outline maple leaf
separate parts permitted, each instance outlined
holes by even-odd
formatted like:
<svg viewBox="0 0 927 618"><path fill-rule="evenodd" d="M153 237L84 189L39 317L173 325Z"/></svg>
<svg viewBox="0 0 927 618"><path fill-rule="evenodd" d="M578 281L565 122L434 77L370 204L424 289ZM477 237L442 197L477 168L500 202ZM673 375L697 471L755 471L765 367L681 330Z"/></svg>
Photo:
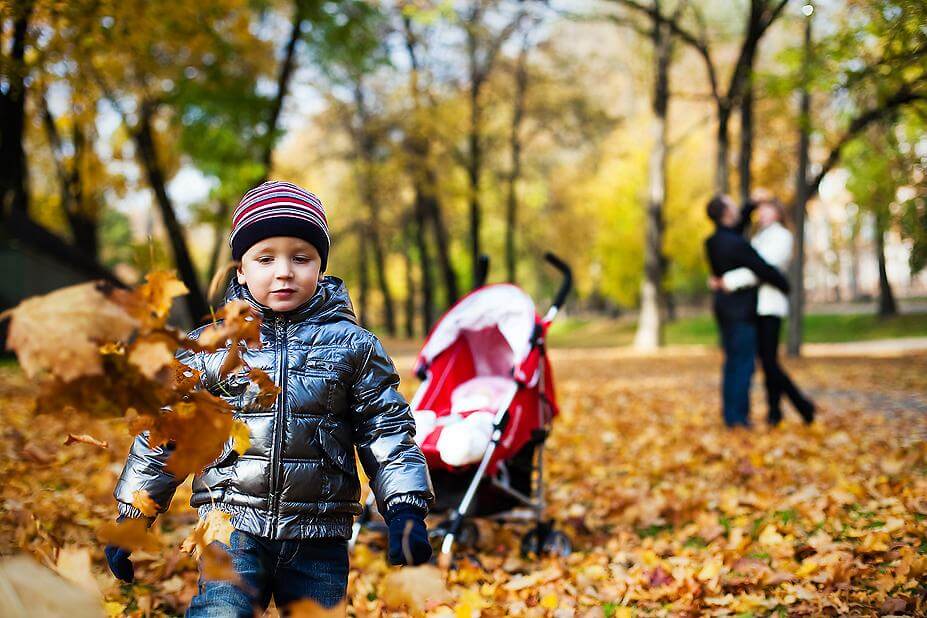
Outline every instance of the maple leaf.
<svg viewBox="0 0 927 618"><path fill-rule="evenodd" d="M184 478L189 474L198 472L219 456L232 431L233 419L231 408L227 402L204 391L195 391L190 393L187 399L174 405L172 410L156 416L148 423L151 445L162 445L172 442L174 448L166 463L166 469L179 478Z"/></svg>
<svg viewBox="0 0 927 618"><path fill-rule="evenodd" d="M152 271L146 275L145 282L141 285L132 290L117 290L113 292L112 299L121 306L137 320L142 331L147 333L164 328L165 324L175 298L187 294L188 290L182 282L178 280L173 272L167 271Z"/></svg>
<svg viewBox="0 0 927 618"><path fill-rule="evenodd" d="M150 379L155 379L165 368L170 366L175 359L176 343L172 338L159 333L143 335L133 342L128 351L128 362L137 367L142 374Z"/></svg>
<svg viewBox="0 0 927 618"><path fill-rule="evenodd" d="M266 372L258 368L254 368L249 371L248 375L249 379L259 387L260 391L256 398L256 405L264 408L271 406L281 391L280 387L274 384Z"/></svg>
<svg viewBox="0 0 927 618"><path fill-rule="evenodd" d="M185 344L191 350L213 352L225 346L228 341L236 342L243 341L249 347L260 347L260 327L261 321L246 301L238 300L225 304L216 314L216 320L213 324L202 330L196 340L187 340Z"/></svg>
<svg viewBox="0 0 927 618"><path fill-rule="evenodd" d="M132 495L132 505L140 511L144 515L148 517L153 517L157 515L158 511L158 506L150 496L147 491L141 490L135 490Z"/></svg>
<svg viewBox="0 0 927 618"><path fill-rule="evenodd" d="M156 538L148 529L148 520L141 518L131 518L116 522L106 522L97 528L96 534L99 541L105 545L113 545L125 548L132 551L137 550L156 551L160 548Z"/></svg>
<svg viewBox="0 0 927 618"><path fill-rule="evenodd" d="M190 553L201 561L202 575L208 579L238 582L240 577L235 570L230 556L226 548L231 547L231 535L234 531L229 514L218 509L211 509L204 518L199 520L189 536L182 543L181 550Z"/></svg>
<svg viewBox="0 0 927 618"><path fill-rule="evenodd" d="M122 307L107 297L108 288L99 283L92 282L63 288L42 296L27 299L9 312L11 319L7 341L8 349L15 351L23 371L30 377L47 375L67 382L83 376L100 375L103 370L100 351L101 344L128 339L139 323Z"/></svg>

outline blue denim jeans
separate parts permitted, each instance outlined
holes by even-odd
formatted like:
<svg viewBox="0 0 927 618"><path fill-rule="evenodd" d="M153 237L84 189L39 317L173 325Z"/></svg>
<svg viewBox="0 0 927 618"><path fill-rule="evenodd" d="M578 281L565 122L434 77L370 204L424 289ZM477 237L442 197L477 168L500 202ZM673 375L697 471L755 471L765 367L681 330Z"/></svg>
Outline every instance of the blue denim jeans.
<svg viewBox="0 0 927 618"><path fill-rule="evenodd" d="M328 608L334 607L343 600L346 594L349 566L347 541L343 539L271 540L236 530L230 537L231 545L228 549L233 565L241 580L238 586L228 581L204 580L201 573L198 585L198 593L192 600L186 614L187 618L250 618L267 608L272 597L279 609L299 600L308 599Z"/></svg>
<svg viewBox="0 0 927 618"><path fill-rule="evenodd" d="M749 416L750 404L749 393L755 366L755 357L757 350L757 336L756 325L751 321L725 321L720 324L725 359L723 371L722 391L724 423L729 427L750 425Z"/></svg>

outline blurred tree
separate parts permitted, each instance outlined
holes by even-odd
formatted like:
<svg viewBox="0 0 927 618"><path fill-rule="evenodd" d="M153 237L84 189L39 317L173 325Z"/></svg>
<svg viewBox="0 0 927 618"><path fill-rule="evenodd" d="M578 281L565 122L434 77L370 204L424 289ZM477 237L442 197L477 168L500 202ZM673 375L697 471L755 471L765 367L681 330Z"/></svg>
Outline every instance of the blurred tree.
<svg viewBox="0 0 927 618"><path fill-rule="evenodd" d="M844 10L831 16L832 33L816 44L813 55L815 88L834 93L816 118L818 131L832 134L824 137L826 154L814 174L805 179L799 176L794 213L798 238L792 272L791 317L788 334L788 352L793 355L799 354L802 340L801 324L804 313L804 246L802 242L805 204L816 195L825 176L840 163L846 148L870 126L892 124L899 116L899 111L912 107L923 112L927 99L927 33L922 26L927 20L927 4L916 0L852 0Z"/></svg>

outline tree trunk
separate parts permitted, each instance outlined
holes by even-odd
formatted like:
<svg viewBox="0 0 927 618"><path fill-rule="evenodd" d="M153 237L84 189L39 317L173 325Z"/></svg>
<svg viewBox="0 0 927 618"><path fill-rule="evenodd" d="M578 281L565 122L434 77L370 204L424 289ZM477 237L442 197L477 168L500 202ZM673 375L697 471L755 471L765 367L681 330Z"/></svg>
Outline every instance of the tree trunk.
<svg viewBox="0 0 927 618"><path fill-rule="evenodd" d="M160 211L181 280L187 286L189 293L185 298L191 320L195 323L210 313L209 309L186 243L182 227L176 217L173 205L167 193L165 180L156 152L151 123L153 110L149 102L142 102L139 111L139 122L133 133L138 155L150 186L155 196L155 201Z"/></svg>
<svg viewBox="0 0 927 618"><path fill-rule="evenodd" d="M232 210L231 204L225 199L221 199L218 203L218 209L213 231L214 235L213 247L211 251L208 270L210 281L219 268L221 259L227 245L226 236L227 221Z"/></svg>
<svg viewBox="0 0 927 618"><path fill-rule="evenodd" d="M885 251L885 237L888 232L886 222L887 214L878 213L874 218L874 222L879 276L879 293L878 314L880 318L884 318L894 316L898 314L897 304L887 275Z"/></svg>
<svg viewBox="0 0 927 618"><path fill-rule="evenodd" d="M421 316L424 333L429 333L434 322L434 295L431 268L431 260L425 232L425 207L420 195L415 204L415 217L413 217L413 224L415 228L415 239L418 252L421 277L422 296L421 301Z"/></svg>
<svg viewBox="0 0 927 618"><path fill-rule="evenodd" d="M517 269L517 260L515 240L517 213L517 187L521 174L521 152L522 144L520 134L524 113L527 84L527 69L528 39L527 34L523 39L515 71L515 92L512 121L510 129L510 169L506 207L505 250L507 282L516 283Z"/></svg>
<svg viewBox="0 0 927 618"><path fill-rule="evenodd" d="M357 308L358 312L358 321L360 325L366 328L369 324L368 318L369 298L369 286L368 265L367 246L365 230L363 225L358 224L356 229L358 242L358 269L359 285L358 304Z"/></svg>
<svg viewBox="0 0 927 618"><path fill-rule="evenodd" d="M482 250L480 240L481 218L481 206L479 193L482 163L482 156L480 134L480 121L479 96L480 88L475 74L471 73L470 101L471 109L468 139L469 147L469 156L467 170L469 182L469 211L471 266L471 279L475 282L479 269L479 259Z"/></svg>
<svg viewBox="0 0 927 618"><path fill-rule="evenodd" d="M751 186L751 169L753 145L753 133L754 129L753 116L753 89L752 84L747 86L740 104L740 118L741 122L739 159L738 166L739 170L740 204L746 204L750 198Z"/></svg>
<svg viewBox="0 0 927 618"><path fill-rule="evenodd" d="M369 219L367 229L377 283L383 299L384 322L387 333L391 336L396 336L396 327L394 301L386 273L385 264L386 258L381 237L380 220L379 213L383 211L378 198L379 193L375 176L375 144L370 125L370 121L363 95L363 85L360 76L355 82L354 96L357 116L359 125L351 132L362 164L362 170L358 178L360 193L367 205Z"/></svg>
<svg viewBox="0 0 927 618"><path fill-rule="evenodd" d="M10 57L5 63L8 74L6 91L0 90L0 217L4 217L15 211L26 213L28 209L27 174L27 166L23 143L25 120L25 111L26 89L24 81L25 66L23 61L29 20L33 9L34 1L18 2L19 10L14 13Z"/></svg>
<svg viewBox="0 0 927 618"><path fill-rule="evenodd" d="M412 179L414 195L413 200L416 205L420 204L430 221L436 244L438 263L443 279L448 305L454 304L459 296L457 275L450 258L450 242L443 216L443 209L437 195L437 176L430 157L430 141L421 134L418 124L422 109L422 96L419 78L419 64L416 49L416 39L412 27L411 19L404 14L403 22L406 50L410 62L409 87L413 100L415 120L405 141L406 150L410 155L409 171Z"/></svg>
<svg viewBox="0 0 927 618"><path fill-rule="evenodd" d="M81 162L85 152L86 141L81 126L74 120L72 134L73 154L70 168L66 163L62 148L62 141L54 118L51 113L44 96L40 100L43 123L52 149L52 156L59 182L59 189L62 210L69 225L74 243L78 249L94 259L98 257L98 234L96 218L89 213L84 202L83 180L81 176Z"/></svg>
<svg viewBox="0 0 927 618"><path fill-rule="evenodd" d="M648 166L648 195L645 240L644 277L642 282L640 315L634 342L635 349L654 350L663 345L663 332L665 313L664 277L666 260L663 254L663 239L664 223L663 212L667 186L666 168L668 147L667 140L667 115L669 100L669 71L672 49L672 34L663 21L654 21L652 35L655 64L655 80L652 104L653 116L651 123L652 146Z"/></svg>
<svg viewBox="0 0 927 618"><path fill-rule="evenodd" d="M414 264L409 251L403 252L406 280L405 319L405 332L406 338L411 339L415 337L415 312L416 290L414 271ZM404 234L407 246L412 244L411 234L409 229L410 223L407 222L404 226Z"/></svg>
<svg viewBox="0 0 927 618"><path fill-rule="evenodd" d="M801 351L805 302L804 277L805 241L805 225L806 205L810 195L807 179L809 159L810 131L810 117L811 97L809 89L812 33L812 19L808 17L805 24L804 43L804 53L802 65L802 79L799 120L800 126L795 204L793 209L795 236L795 253L791 266L790 316L788 326L787 349L789 356L799 356Z"/></svg>
<svg viewBox="0 0 927 618"><path fill-rule="evenodd" d="M301 35L304 20L303 2L296 0L294 4L294 13L289 38L285 48L283 60L277 77L277 93L271 107L266 138L266 143L263 154L263 165L264 169L262 181L266 181L270 173L277 129L279 122L279 118L288 89L295 65L295 49Z"/></svg>
<svg viewBox="0 0 927 618"><path fill-rule="evenodd" d="M730 185L728 164L730 155L730 147L729 124L731 113L730 107L726 105L720 105L718 111L718 123L716 139L716 159L715 182L715 192L719 194L726 194L729 190Z"/></svg>

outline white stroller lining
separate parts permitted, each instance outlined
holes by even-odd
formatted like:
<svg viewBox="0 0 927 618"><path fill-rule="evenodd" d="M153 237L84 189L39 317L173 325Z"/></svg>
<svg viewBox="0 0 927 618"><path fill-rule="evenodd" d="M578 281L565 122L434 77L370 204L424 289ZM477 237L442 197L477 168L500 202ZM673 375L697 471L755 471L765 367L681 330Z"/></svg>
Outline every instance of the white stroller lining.
<svg viewBox="0 0 927 618"><path fill-rule="evenodd" d="M463 417L456 415L450 415L460 420L454 423L445 425L437 441L436 446L442 460L450 466L462 466L478 462L482 458L491 439L495 414L487 411L478 411Z"/></svg>
<svg viewBox="0 0 927 618"><path fill-rule="evenodd" d="M462 466L478 462L482 457L491 439L495 414L517 388L512 380L497 376L479 376L458 385L451 394L451 413L437 418L435 411L427 410L412 411L416 424L415 442L420 444L439 427L443 428L435 445L443 462L453 466Z"/></svg>

